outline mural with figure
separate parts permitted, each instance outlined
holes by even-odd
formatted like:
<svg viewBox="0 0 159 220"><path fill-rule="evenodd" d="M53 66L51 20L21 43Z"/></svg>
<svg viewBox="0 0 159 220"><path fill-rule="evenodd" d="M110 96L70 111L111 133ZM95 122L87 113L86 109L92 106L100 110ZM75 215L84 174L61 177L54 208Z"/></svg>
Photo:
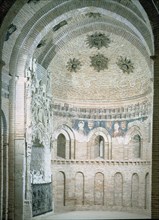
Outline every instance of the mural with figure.
<svg viewBox="0 0 159 220"><path fill-rule="evenodd" d="M76 119L72 121L72 128L80 134L87 136L91 130L92 130L95 128L102 127L106 129L109 132L110 136L116 138L114 137L124 136L128 130L128 127L129 123L136 121L142 122L146 120L148 118L146 117L140 117L142 118L126 120L116 121L117 120L112 121L108 121L88 120L82 120Z"/></svg>

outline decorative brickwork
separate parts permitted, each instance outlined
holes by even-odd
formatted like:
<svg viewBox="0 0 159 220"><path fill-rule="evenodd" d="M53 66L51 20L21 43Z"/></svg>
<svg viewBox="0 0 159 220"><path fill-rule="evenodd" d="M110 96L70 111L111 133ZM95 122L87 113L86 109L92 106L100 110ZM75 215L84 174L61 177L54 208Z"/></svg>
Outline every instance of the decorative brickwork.
<svg viewBox="0 0 159 220"><path fill-rule="evenodd" d="M98 50L102 48L103 47L107 48L109 45L111 41L110 41L109 37L108 37L103 33L97 33L97 32L91 35L88 35L87 38L87 42L86 42L89 46L90 48L94 47L98 49Z"/></svg>
<svg viewBox="0 0 159 220"><path fill-rule="evenodd" d="M76 72L80 69L81 65L81 63L78 59L74 58L73 59L69 59L68 63L67 61L67 66L65 67L69 70L68 71L72 72Z"/></svg>
<svg viewBox="0 0 159 220"><path fill-rule="evenodd" d="M131 105L123 106L116 108L80 108L73 106L69 106L69 104L52 103L53 114L55 115L59 115L63 117L67 117L91 119L112 119L110 120L116 119L120 120L124 119L129 120L137 118L146 118L151 111L151 103L144 101L145 102L138 103Z"/></svg>
<svg viewBox="0 0 159 220"><path fill-rule="evenodd" d="M109 61L107 57L106 58L103 54L97 53L99 54L90 57L91 61L91 65L89 66L95 67L93 68L99 72L102 70L107 69L108 69L108 61Z"/></svg>
<svg viewBox="0 0 159 220"><path fill-rule="evenodd" d="M118 60L117 64L119 67L123 72L124 73L128 73L129 74L134 71L134 66L130 59L126 58L120 57Z"/></svg>

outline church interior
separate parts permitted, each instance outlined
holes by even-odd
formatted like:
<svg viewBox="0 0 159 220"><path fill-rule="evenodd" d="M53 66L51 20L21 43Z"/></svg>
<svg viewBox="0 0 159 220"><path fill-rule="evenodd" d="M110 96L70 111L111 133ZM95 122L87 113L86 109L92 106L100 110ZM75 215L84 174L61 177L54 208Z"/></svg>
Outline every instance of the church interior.
<svg viewBox="0 0 159 220"><path fill-rule="evenodd" d="M82 212L89 212L95 211L102 212L116 212L142 214L148 218L159 219L159 76L159 0L0 0L0 33L1 117L0 179L0 220L17 220L46 219L44 216L49 213L55 213Z"/></svg>

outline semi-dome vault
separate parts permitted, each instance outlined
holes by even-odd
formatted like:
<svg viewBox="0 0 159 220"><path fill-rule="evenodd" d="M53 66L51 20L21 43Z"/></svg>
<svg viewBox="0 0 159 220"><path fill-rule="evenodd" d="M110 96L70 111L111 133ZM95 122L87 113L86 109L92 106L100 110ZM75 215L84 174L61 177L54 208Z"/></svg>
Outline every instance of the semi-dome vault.
<svg viewBox="0 0 159 220"><path fill-rule="evenodd" d="M20 76L28 65L31 58L35 58L39 64L50 71L51 77L54 81L53 92L54 98L70 100L73 99L93 100L118 101L148 95L152 90L152 62L149 56L153 55L153 37L151 27L147 16L139 2L135 1L96 1L92 0L86 1L30 1L22 7L21 12L16 16L12 22L12 27L14 24L14 31L8 30L4 48L3 61L6 63L5 68L10 68L10 74ZM68 71L67 64L70 58L79 60L80 66L75 67L75 71ZM123 60L127 60L133 65L127 65ZM123 61L118 66L121 56ZM94 93L92 98L92 89ZM16 62L19 63L18 67Z"/></svg>
<svg viewBox="0 0 159 220"><path fill-rule="evenodd" d="M98 206L100 210L105 209L141 211L149 215L151 211L151 184L152 142L152 122L154 87L154 59L156 58L154 32L156 27L153 19L148 18L148 13L144 7L144 0L26 0L15 2L5 17L0 30L2 35L1 42L2 96L2 110L8 124L7 138L10 143L9 154L9 168L4 168L4 172L9 172L9 183L4 184L2 191L9 197L8 203L1 214L16 220L27 219L51 210L58 211L61 207L66 211L80 208L85 209L89 206L93 209ZM87 177L91 179L90 190L93 186L92 194L87 187L82 189L82 195L77 189L85 184ZM100 186L105 190L106 186L105 178L108 174L108 196L106 190L103 195L97 185L99 177ZM157 5L152 1L154 14L158 12ZM126 197L124 191L124 186L131 189ZM141 188L141 192L134 192L134 187ZM111 179L113 183L114 191L110 191ZM69 174L71 186L67 186ZM130 174L125 166L132 168ZM88 171L90 169L92 173L90 178ZM11 203L16 200L16 207ZM92 162L94 169L90 168ZM13 182L13 176L17 181ZM64 191L60 195L60 189ZM94 166L98 164L99 169ZM101 198L97 198L100 193Z"/></svg>

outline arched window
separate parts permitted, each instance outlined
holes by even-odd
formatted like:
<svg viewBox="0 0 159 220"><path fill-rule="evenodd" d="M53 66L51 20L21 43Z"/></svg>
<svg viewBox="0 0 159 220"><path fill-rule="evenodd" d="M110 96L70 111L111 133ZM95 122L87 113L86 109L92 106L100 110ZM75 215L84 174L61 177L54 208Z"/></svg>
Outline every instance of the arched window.
<svg viewBox="0 0 159 220"><path fill-rule="evenodd" d="M100 157L100 158L104 158L104 138L103 137L99 135L99 137L98 135L95 139L95 147L94 152L95 158Z"/></svg>
<svg viewBox="0 0 159 220"><path fill-rule="evenodd" d="M138 134L134 136L133 135L132 142L132 146L133 154L133 158L141 158L141 138Z"/></svg>
<svg viewBox="0 0 159 220"><path fill-rule="evenodd" d="M58 138L57 139L57 156L62 158L66 158L66 139L64 135L63 134L59 134Z"/></svg>
<svg viewBox="0 0 159 220"><path fill-rule="evenodd" d="M99 157L104 158L104 140L102 136L99 136Z"/></svg>

